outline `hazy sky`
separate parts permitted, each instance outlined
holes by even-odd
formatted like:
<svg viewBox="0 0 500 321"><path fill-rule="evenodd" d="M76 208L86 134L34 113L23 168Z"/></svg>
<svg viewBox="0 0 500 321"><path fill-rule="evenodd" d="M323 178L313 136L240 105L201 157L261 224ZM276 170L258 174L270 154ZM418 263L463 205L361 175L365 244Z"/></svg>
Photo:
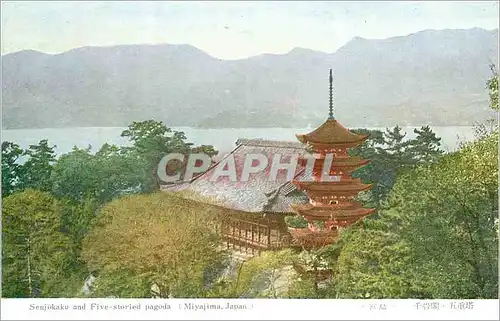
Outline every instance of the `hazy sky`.
<svg viewBox="0 0 500 321"><path fill-rule="evenodd" d="M24 2L2 1L2 54L27 49L31 49L49 53L58 53L80 46L105 46L121 44L160 43L180 44L187 43L195 46L220 59L236 59L264 53L286 53L296 46L332 53L353 37L380 38L403 35L427 29L465 28L478 27L486 29L498 28L498 1L450 2L277 2L77 2Z"/></svg>

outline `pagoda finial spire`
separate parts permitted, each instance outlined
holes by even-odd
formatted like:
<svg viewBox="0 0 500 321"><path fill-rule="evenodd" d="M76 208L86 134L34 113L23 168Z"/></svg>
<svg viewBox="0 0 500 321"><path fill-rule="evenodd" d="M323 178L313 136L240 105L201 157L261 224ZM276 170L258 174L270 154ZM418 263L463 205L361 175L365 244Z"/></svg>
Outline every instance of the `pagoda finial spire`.
<svg viewBox="0 0 500 321"><path fill-rule="evenodd" d="M333 82L332 69L330 69L329 78L329 115L328 119L334 119L333 112Z"/></svg>

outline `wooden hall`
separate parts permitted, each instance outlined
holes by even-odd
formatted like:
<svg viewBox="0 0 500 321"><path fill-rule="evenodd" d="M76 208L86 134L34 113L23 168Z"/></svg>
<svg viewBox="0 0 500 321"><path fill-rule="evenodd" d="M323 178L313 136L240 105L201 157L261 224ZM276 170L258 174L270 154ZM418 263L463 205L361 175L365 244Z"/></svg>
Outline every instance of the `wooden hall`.
<svg viewBox="0 0 500 321"><path fill-rule="evenodd" d="M328 118L321 126L309 133L296 135L299 142L239 139L233 151L224 157L205 172L188 182L164 186L163 190L174 191L188 190L205 197L215 200L217 204L231 210L231 215L222 220L218 230L228 248L251 255L257 254L264 250L274 250L289 247L299 247L305 249L317 248L335 242L339 229L350 225L375 211L373 209L363 208L361 203L354 200L358 193L371 188L371 184L362 184L358 179L351 179L351 173L369 162L358 157L349 157L347 150L363 143L367 136L355 134L344 127L334 118L333 111L332 74L330 69L330 97ZM268 161L266 169L250 174L247 180L231 179L227 176L216 176L222 164L229 165L229 160L233 161L237 178L241 175L246 162L246 155L265 155ZM308 227L300 229L288 228L284 217L299 215L307 221ZM275 172L276 178L270 180L270 174L273 170L273 159L277 155L281 156L280 164L291 164L293 157L296 157L296 166Z"/></svg>
<svg viewBox="0 0 500 321"><path fill-rule="evenodd" d="M301 143L255 139L241 139L236 142L235 149L206 171L189 182L163 186L162 189L168 191L191 191L204 197L212 199L219 205L231 210L231 214L222 221L218 230L228 248L251 255L259 253L264 250L274 250L288 247L294 244L285 222L285 216L296 215L289 206L294 203L308 203L306 195L300 191L287 178L287 172L279 171L275 180L269 180L271 161L263 171L251 175L247 181L236 180L232 181L226 177L221 177L214 181L211 180L218 164L225 161L229 156L234 158L237 176L240 177L246 154L260 154L265 155L270 159L277 154L283 155L282 162L287 162L287 155L302 155L308 152Z"/></svg>

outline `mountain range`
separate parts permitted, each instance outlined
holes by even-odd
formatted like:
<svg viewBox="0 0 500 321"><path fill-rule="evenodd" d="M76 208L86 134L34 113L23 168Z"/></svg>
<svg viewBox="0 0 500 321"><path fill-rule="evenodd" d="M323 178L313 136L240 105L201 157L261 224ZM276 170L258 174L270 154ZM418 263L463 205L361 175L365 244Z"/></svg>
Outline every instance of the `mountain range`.
<svg viewBox="0 0 500 321"><path fill-rule="evenodd" d="M134 121L153 119L164 121L168 126L233 127L304 127L312 123L316 124L328 116L328 69L334 69L334 112L337 119L347 126L433 125L437 126L470 125L490 117L485 83L491 75L490 64L498 62L498 30L472 29L427 30L404 36L385 39L366 39L355 37L334 53L325 53L297 47L286 54L266 54L238 60L220 60L190 45L123 45L108 47L82 47L58 54L47 54L30 50L2 55L2 112L4 129L25 128L103 126L125 126Z"/></svg>

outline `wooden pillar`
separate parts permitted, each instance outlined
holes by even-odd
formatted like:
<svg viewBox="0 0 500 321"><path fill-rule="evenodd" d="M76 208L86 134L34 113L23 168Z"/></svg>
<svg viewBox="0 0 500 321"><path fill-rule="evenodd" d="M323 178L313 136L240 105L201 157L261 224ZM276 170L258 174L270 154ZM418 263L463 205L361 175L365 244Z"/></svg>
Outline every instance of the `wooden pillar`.
<svg viewBox="0 0 500 321"><path fill-rule="evenodd" d="M231 237L232 235L231 242L231 246L232 250L235 250L235 246L236 238L235 239L236 233L236 221L234 220L232 220L232 230Z"/></svg>
<svg viewBox="0 0 500 321"><path fill-rule="evenodd" d="M252 223L250 222L248 222L247 227L247 238L246 236L247 247L250 249L252 245L251 244L250 239L251 239L249 235L248 237L248 234L251 230Z"/></svg>
<svg viewBox="0 0 500 321"><path fill-rule="evenodd" d="M267 247L269 248L271 245L271 229L269 225L266 229L267 235Z"/></svg>
<svg viewBox="0 0 500 321"><path fill-rule="evenodd" d="M248 229L248 222L245 221L244 224L244 231L245 253L249 252L248 251L248 240L247 236L248 232L247 233Z"/></svg>
<svg viewBox="0 0 500 321"><path fill-rule="evenodd" d="M237 239L238 251L241 251L241 222L242 224L241 220L238 220L237 226L238 232Z"/></svg>
<svg viewBox="0 0 500 321"><path fill-rule="evenodd" d="M241 252L244 247L244 243L242 239L243 237L243 233L244 221L242 221L240 220L239 228L240 228L239 236L240 244L239 242L240 246L240 250Z"/></svg>
<svg viewBox="0 0 500 321"><path fill-rule="evenodd" d="M251 253L253 256L254 252L254 245L255 247L254 238L254 232L255 228L254 230L255 225L253 223L250 225L251 233Z"/></svg>
<svg viewBox="0 0 500 321"><path fill-rule="evenodd" d="M222 222L221 225L221 236L224 241L225 239L226 245L226 249L229 249L229 244L227 234L227 229L228 227L226 222Z"/></svg>

